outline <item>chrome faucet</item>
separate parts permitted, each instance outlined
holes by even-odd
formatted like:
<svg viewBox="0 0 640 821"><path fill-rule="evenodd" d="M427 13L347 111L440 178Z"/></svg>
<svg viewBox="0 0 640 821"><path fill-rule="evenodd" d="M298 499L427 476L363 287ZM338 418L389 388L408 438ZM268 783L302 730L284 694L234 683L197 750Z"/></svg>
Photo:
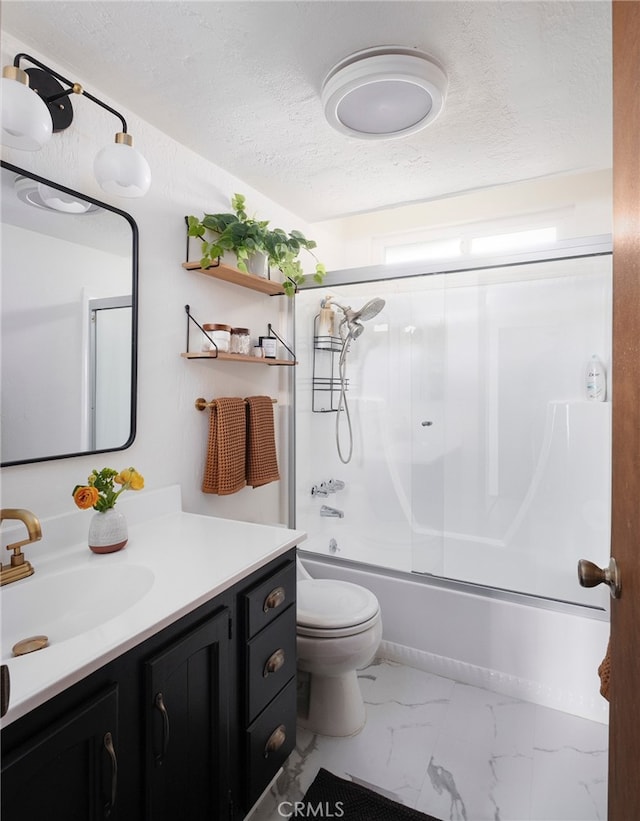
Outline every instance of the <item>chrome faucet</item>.
<svg viewBox="0 0 640 821"><path fill-rule="evenodd" d="M0 510L0 523L5 520L19 520L25 524L29 538L6 545L6 550L14 550L10 560L10 564L0 566L0 586L29 576L34 573L34 569L30 562L26 560L21 550L22 546L39 540L42 536L40 521L31 511L24 509L5 508Z"/></svg>
<svg viewBox="0 0 640 821"><path fill-rule="evenodd" d="M320 509L320 517L343 518L344 516L344 512L335 508L326 505L322 505Z"/></svg>

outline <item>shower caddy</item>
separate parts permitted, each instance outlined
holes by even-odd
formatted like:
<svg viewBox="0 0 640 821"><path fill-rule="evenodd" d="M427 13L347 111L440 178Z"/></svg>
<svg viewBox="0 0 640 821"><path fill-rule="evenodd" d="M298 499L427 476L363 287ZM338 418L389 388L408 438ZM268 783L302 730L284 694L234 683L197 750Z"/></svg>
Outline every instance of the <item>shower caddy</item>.
<svg viewBox="0 0 640 821"><path fill-rule="evenodd" d="M342 351L343 341L340 337L320 335L318 334L319 320L319 313L314 318L312 389L312 411L318 413L337 412L339 404L341 388L336 357ZM348 390L348 379L345 379L345 390Z"/></svg>

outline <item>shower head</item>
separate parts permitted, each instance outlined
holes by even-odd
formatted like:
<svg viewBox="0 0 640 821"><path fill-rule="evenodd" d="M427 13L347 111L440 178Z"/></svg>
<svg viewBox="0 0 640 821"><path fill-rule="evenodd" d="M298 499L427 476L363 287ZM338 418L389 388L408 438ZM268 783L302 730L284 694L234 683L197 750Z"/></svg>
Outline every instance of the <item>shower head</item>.
<svg viewBox="0 0 640 821"><path fill-rule="evenodd" d="M382 310L385 305L385 300L378 298L374 298L368 302L357 312L355 314L352 319L354 321L367 321L373 318Z"/></svg>
<svg viewBox="0 0 640 821"><path fill-rule="evenodd" d="M350 338L355 339L361 334L364 328L360 322L367 321L374 317L381 311L385 304L385 300L379 298L375 298L366 303L360 310L355 311L349 306L343 306L338 303L333 301L332 297L329 297L323 301L323 305L332 303L343 312L344 316L340 324L340 328L346 323L349 333Z"/></svg>

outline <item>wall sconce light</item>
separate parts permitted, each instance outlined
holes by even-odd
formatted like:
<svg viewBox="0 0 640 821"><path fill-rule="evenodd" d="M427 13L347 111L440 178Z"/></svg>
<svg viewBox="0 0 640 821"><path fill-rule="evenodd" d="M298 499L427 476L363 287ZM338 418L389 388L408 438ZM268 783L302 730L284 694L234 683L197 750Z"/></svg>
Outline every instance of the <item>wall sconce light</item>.
<svg viewBox="0 0 640 821"><path fill-rule="evenodd" d="M54 132L64 131L73 121L73 109L68 95L73 93L82 95L114 115L121 121L122 129L115 136L115 143L104 147L98 153L94 162L94 174L101 188L109 194L125 197L142 197L147 193L151 182L151 170L146 160L133 146L133 139L127 131L127 125L123 116L111 107L83 89L79 83L74 83L27 54L21 53L15 56L13 65L4 67L2 78L2 103L1 126L3 144L20 150L35 151L43 147ZM23 69L20 66L20 59L25 59L36 67Z"/></svg>

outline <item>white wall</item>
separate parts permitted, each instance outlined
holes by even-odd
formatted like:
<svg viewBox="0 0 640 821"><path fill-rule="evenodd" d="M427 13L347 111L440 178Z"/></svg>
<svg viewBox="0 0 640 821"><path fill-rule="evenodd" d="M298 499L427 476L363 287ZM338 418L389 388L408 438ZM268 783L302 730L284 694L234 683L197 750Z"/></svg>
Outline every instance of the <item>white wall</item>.
<svg viewBox="0 0 640 821"><path fill-rule="evenodd" d="M583 172L527 181L453 195L440 199L327 221L320 224L343 239L343 268L357 267L382 263L384 246L460 236L460 230L475 230L493 225L502 227L496 233L515 231L546 225L557 226L557 240L612 233L612 174L610 170Z"/></svg>
<svg viewBox="0 0 640 821"><path fill-rule="evenodd" d="M284 331L288 298L264 296L186 271L180 266L185 257L185 215L226 209L233 192L245 193L250 210L286 229L297 228L318 241L319 257L330 266L338 265L326 230L312 229L294 215L153 128L126 108L127 100L111 100L94 87L90 91L123 113L139 150L146 156L153 173L152 188L144 199L126 200L105 196L93 178L93 158L102 146L110 142L119 126L117 119L86 99L74 98L75 120L67 132L55 135L42 151L31 153L2 148L2 159L129 212L137 222L140 232L138 399L137 437L131 448L124 452L12 467L2 469L2 506L27 507L43 518L73 509L72 488L85 480L92 469L108 465L118 469L133 465L145 476L147 487L157 488L176 483L182 487L185 510L262 522L286 521L287 479L256 489L245 489L228 498L206 495L200 491L208 428L207 414L193 409L196 397L267 394L281 400L276 407L281 473L286 474L285 422L288 414L287 375L281 368L208 361L187 361L179 356L185 348L186 321L184 305L188 303L199 322L216 321L249 327L253 335L266 334L268 321ZM13 37L2 35L2 65L11 63L16 53L26 51L67 76L75 74L54 55L43 55ZM77 511L88 522L90 515Z"/></svg>

